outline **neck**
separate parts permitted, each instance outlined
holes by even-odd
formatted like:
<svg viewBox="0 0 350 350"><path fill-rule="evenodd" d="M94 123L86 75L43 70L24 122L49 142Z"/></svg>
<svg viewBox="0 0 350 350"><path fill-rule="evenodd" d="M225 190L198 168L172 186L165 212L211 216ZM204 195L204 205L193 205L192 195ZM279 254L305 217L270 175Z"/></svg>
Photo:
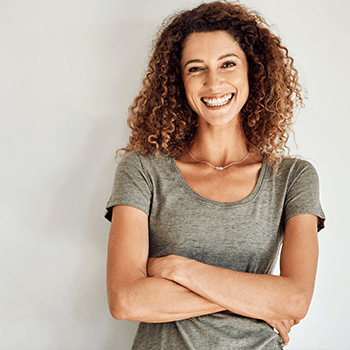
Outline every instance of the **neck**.
<svg viewBox="0 0 350 350"><path fill-rule="evenodd" d="M192 144L187 147L193 155L198 159L207 161L214 165L224 166L232 162L238 161L244 158L248 154L247 140L241 127L232 129L225 126L218 126L214 127L208 128L199 127L195 136Z"/></svg>

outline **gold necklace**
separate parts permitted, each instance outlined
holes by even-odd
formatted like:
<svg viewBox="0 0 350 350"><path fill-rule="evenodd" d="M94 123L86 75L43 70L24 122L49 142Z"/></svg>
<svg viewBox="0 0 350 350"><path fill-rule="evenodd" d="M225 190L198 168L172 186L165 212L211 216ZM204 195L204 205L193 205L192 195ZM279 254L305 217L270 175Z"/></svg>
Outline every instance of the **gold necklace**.
<svg viewBox="0 0 350 350"><path fill-rule="evenodd" d="M193 156L190 152L187 147L187 145L185 145L185 149L187 152L193 159L194 160L199 163L203 163L208 165L217 170L223 170L233 165L235 165L241 163L247 159L250 153L249 149L248 152L244 158L238 161L234 162L231 163L223 167L219 166L215 166L212 164L206 161L203 161L199 160Z"/></svg>

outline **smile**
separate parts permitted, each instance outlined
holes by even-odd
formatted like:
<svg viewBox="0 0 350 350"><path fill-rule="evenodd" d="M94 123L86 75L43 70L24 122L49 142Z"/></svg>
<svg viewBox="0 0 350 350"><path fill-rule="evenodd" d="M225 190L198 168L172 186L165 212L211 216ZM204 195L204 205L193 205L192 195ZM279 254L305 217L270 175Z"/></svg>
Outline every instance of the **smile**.
<svg viewBox="0 0 350 350"><path fill-rule="evenodd" d="M228 104L231 99L233 98L234 94L232 93L228 94L227 94L220 98L202 98L201 100L209 107L217 107L222 106Z"/></svg>

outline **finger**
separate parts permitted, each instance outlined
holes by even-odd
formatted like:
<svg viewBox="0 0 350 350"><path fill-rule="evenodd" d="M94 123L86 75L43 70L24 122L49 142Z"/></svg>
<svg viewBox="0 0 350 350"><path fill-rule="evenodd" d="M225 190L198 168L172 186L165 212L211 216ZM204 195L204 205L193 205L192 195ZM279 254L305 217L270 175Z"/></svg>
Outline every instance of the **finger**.
<svg viewBox="0 0 350 350"><path fill-rule="evenodd" d="M280 334L282 338L284 345L288 345L288 344L290 340L288 333L284 332L281 333L280 331Z"/></svg>
<svg viewBox="0 0 350 350"><path fill-rule="evenodd" d="M287 319L289 320L282 320L282 324L284 325L285 329L286 332L289 333L294 322L295 321L291 320Z"/></svg>
<svg viewBox="0 0 350 350"><path fill-rule="evenodd" d="M282 339L284 344L287 345L289 343L290 339L288 334L288 330L285 326L283 322L281 322L274 326L279 333Z"/></svg>

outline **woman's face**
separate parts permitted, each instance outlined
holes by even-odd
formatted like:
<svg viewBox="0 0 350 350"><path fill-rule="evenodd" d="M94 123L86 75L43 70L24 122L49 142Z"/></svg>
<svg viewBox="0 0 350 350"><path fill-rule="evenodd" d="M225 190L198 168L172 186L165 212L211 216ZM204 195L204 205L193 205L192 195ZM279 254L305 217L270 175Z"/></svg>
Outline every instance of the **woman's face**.
<svg viewBox="0 0 350 350"><path fill-rule="evenodd" d="M206 123L212 125L225 125L229 123L240 123L240 112L248 98L249 93L248 72L248 66L245 54L231 35L224 31L209 32L193 33L189 35L186 41L182 52L181 65L182 77L188 102L191 108L198 114L198 123Z"/></svg>

